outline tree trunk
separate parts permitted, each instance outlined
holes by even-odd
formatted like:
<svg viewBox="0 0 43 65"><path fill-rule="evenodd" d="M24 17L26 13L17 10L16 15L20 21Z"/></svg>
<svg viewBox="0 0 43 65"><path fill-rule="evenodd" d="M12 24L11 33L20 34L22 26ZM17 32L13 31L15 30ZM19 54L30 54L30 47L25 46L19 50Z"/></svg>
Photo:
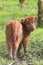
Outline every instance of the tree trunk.
<svg viewBox="0 0 43 65"><path fill-rule="evenodd" d="M43 27L43 0L38 0L38 26Z"/></svg>

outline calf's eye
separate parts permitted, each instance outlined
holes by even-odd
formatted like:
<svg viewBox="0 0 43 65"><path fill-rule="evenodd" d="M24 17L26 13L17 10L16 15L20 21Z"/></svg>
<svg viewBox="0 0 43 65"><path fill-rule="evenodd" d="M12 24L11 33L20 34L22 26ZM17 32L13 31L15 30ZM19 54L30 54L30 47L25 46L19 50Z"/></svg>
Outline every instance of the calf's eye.
<svg viewBox="0 0 43 65"><path fill-rule="evenodd" d="M26 24L31 24L28 22L26 22Z"/></svg>

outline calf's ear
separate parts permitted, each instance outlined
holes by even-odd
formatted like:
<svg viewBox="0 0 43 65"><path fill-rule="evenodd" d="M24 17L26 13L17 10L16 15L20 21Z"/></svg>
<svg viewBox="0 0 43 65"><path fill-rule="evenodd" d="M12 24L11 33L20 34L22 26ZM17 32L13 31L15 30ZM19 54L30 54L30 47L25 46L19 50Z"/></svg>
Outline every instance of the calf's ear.
<svg viewBox="0 0 43 65"><path fill-rule="evenodd" d="M35 16L35 22L37 22L38 18L38 16Z"/></svg>
<svg viewBox="0 0 43 65"><path fill-rule="evenodd" d="M23 24L25 23L25 19L24 18L20 20L20 23Z"/></svg>

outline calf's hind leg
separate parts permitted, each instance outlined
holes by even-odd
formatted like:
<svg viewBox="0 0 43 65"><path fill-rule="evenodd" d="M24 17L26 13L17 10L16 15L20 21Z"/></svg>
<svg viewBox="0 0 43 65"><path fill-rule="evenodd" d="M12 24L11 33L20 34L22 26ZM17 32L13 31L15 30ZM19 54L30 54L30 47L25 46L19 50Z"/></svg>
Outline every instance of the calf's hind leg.
<svg viewBox="0 0 43 65"><path fill-rule="evenodd" d="M9 58L12 58L12 42L10 38L9 39L9 35L7 35L6 40L7 38L7 42L8 52Z"/></svg>
<svg viewBox="0 0 43 65"><path fill-rule="evenodd" d="M19 42L14 42L12 46L12 50L13 58L14 60L16 58L17 52L19 46Z"/></svg>
<svg viewBox="0 0 43 65"><path fill-rule="evenodd" d="M11 28L12 27L8 26L6 28L6 39L7 43L8 51L9 58L12 58L12 39L11 32Z"/></svg>

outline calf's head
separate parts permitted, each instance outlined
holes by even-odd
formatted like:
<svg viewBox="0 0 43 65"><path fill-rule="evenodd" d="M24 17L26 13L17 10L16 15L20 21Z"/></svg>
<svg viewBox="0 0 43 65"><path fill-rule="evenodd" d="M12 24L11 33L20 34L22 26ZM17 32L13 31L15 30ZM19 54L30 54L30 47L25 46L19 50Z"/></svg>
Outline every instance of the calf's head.
<svg viewBox="0 0 43 65"><path fill-rule="evenodd" d="M37 17L36 16L34 17L29 17L22 19L21 18L21 22L26 31L30 32L34 30L35 28L35 22L37 21Z"/></svg>

